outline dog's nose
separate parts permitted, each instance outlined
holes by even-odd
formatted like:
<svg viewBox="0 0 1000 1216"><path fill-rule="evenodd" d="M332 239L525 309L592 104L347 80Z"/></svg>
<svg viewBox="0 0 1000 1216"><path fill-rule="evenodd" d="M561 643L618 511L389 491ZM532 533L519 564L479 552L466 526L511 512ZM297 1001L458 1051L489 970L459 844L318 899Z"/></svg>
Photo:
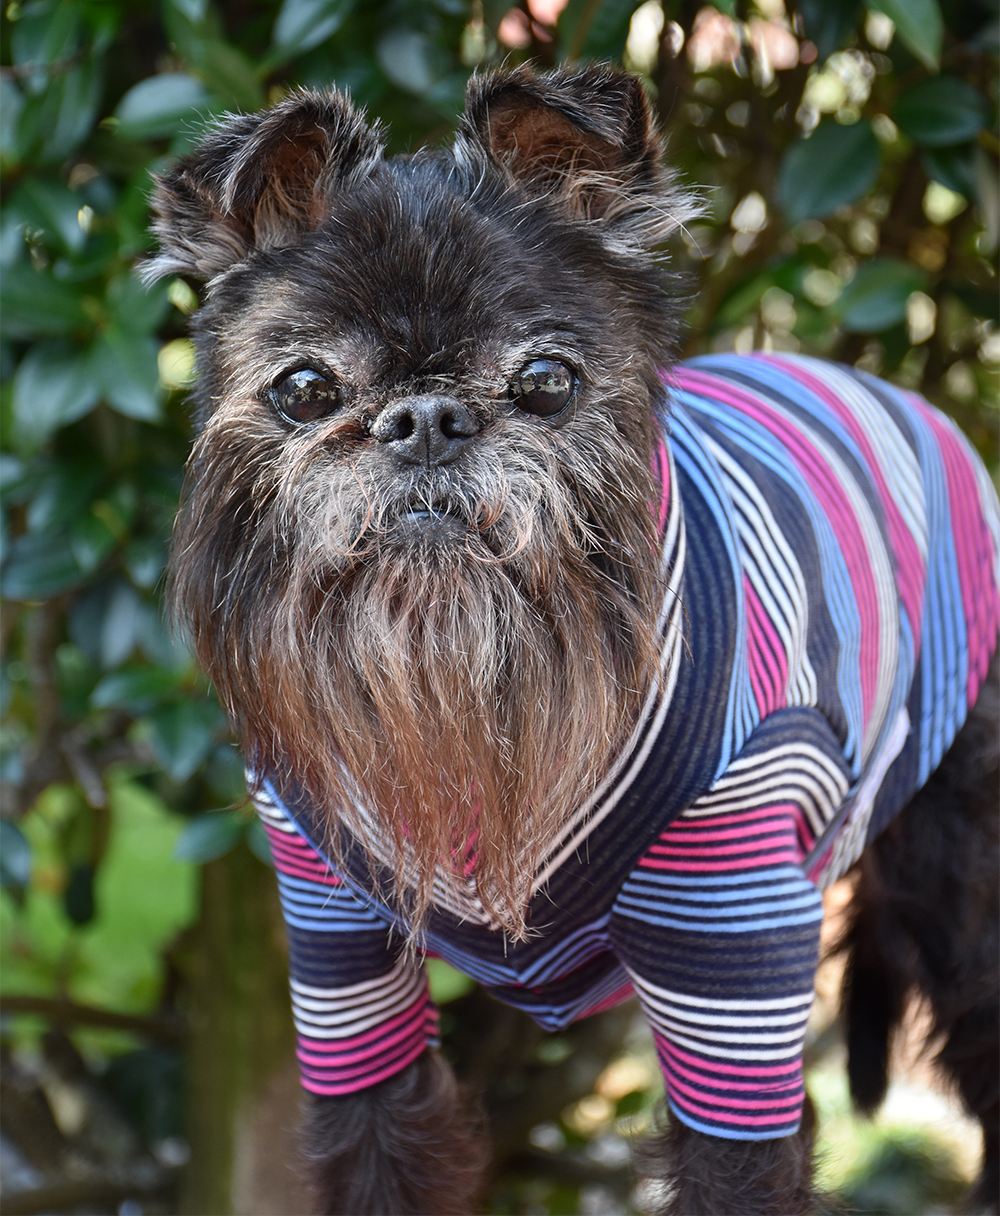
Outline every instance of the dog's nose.
<svg viewBox="0 0 1000 1216"><path fill-rule="evenodd" d="M480 428L468 409L457 399L443 395L425 394L406 398L387 407L378 415L372 426L372 434L379 442L387 445L396 459L405 464L436 465L453 462Z"/></svg>

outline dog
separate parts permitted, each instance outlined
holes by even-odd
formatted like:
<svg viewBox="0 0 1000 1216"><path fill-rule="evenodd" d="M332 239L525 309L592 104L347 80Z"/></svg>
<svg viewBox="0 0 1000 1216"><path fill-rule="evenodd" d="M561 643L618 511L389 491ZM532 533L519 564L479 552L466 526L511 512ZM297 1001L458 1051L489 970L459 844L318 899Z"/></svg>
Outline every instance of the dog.
<svg viewBox="0 0 1000 1216"><path fill-rule="evenodd" d="M287 923L301 1072L311 1102L305 1141L321 1213L470 1213L480 1192L487 1151L439 1052L421 956L436 953L552 1030L636 993L654 1032L669 1102L669 1120L636 1153L666 1213L804 1213L812 1209L811 1114L800 1063L818 953L822 887L855 867L844 998L852 1091L865 1112L885 1096L890 1037L913 993L927 1001L937 1056L984 1130L985 1160L973 1203L997 1203L997 672L999 511L984 469L952 425L919 398L858 371L799 356L717 355L674 365L682 293L656 251L699 207L669 170L642 86L627 74L596 66L537 75L527 69L474 77L452 147L385 159L381 132L337 92L296 91L265 113L228 118L155 185L157 253L145 271L208 281L195 321L197 431L170 558L172 601L243 742L252 794L270 835Z"/></svg>

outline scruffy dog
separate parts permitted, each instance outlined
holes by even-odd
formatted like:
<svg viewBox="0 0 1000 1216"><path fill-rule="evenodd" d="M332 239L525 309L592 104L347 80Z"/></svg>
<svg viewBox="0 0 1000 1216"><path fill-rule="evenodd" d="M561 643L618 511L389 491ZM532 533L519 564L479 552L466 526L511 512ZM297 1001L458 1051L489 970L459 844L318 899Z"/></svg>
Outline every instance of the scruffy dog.
<svg viewBox="0 0 1000 1216"><path fill-rule="evenodd" d="M228 119L156 186L160 253L148 270L209 280L196 322L198 431L172 553L173 600L241 735L257 805L270 833L287 918L301 1070L312 1099L308 1143L322 1213L471 1213L485 1157L440 1054L420 959L433 951L553 1029L636 993L655 1034L670 1106L669 1123L639 1151L669 1213L803 1214L811 1209L811 1116L800 1073L826 884L858 863L857 891L848 930L845 1008L853 1094L867 1112L884 1097L889 1040L912 993L926 1000L939 1059L985 1130L985 1166L975 1203L997 1202L997 753L998 509L982 467L951 424L919 398L854 370L794 356L713 356L672 367L678 297L654 250L697 208L665 168L643 89L629 76L595 67L537 76L526 70L474 78L452 148L384 160L380 135L339 93L297 92L266 113Z"/></svg>

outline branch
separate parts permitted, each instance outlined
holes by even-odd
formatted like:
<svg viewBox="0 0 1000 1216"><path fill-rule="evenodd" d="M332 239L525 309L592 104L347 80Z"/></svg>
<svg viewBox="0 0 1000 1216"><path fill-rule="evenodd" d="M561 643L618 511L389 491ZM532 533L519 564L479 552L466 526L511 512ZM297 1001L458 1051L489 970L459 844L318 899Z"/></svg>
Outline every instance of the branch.
<svg viewBox="0 0 1000 1216"><path fill-rule="evenodd" d="M21 1191L5 1190L3 1198L3 1216L30 1216L35 1213L75 1210L82 1205L103 1205L109 1203L117 1205L124 1200L138 1196L145 1197L162 1193L171 1183L161 1177L153 1181L129 1181L104 1177L53 1183Z"/></svg>
<svg viewBox="0 0 1000 1216"><path fill-rule="evenodd" d="M28 79L40 73L46 73L56 76L63 74L81 62L86 58L86 52L81 50L72 55L50 63L32 61L17 65L0 67L0 79L19 80Z"/></svg>
<svg viewBox="0 0 1000 1216"><path fill-rule="evenodd" d="M0 997L0 1013L11 1014L15 1013L40 1015L60 1025L88 1025L130 1031L146 1038L173 1045L183 1041L185 1028L180 1018L161 1014L149 1016L128 1015L81 1004L64 998L50 998L31 996L8 995Z"/></svg>

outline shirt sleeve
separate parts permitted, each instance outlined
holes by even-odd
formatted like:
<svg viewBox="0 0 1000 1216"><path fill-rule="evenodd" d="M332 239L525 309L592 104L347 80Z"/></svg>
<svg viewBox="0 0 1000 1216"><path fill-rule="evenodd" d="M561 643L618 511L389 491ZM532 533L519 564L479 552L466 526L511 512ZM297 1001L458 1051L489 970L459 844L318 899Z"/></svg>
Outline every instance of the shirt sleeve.
<svg viewBox="0 0 1000 1216"><path fill-rule="evenodd" d="M291 1000L297 1036L297 1052L303 1088L320 1095L343 1095L367 1088L401 1071L429 1046L437 1046L438 1014L430 999L423 963L406 950L404 939L357 897L299 830L277 801L263 790L253 798L270 843L278 878L279 893L288 936Z"/></svg>
<svg viewBox="0 0 1000 1216"><path fill-rule="evenodd" d="M814 710L786 710L766 722L714 786L655 839L627 879L615 901L610 930L613 947L628 972L653 1031L670 1106L680 1120L699 1131L729 1139L767 1139L789 1135L798 1128L803 1107L802 1048L812 1000L823 910L820 893L802 867L815 839L843 801L848 787L847 768L829 729Z"/></svg>

